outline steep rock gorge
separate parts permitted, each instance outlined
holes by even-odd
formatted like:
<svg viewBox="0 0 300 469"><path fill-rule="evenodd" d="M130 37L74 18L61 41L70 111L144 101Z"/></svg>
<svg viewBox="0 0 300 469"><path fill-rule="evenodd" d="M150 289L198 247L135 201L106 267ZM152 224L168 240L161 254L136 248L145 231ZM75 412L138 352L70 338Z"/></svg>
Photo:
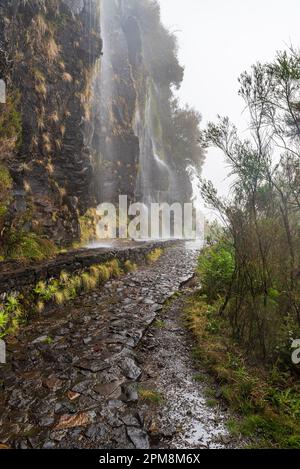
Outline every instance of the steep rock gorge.
<svg viewBox="0 0 300 469"><path fill-rule="evenodd" d="M0 104L0 219L1 255L9 256L6 246L21 233L33 233L43 239L49 239L59 246L69 245L81 237L80 219L87 211L103 201L116 201L119 194L127 194L132 201L188 202L192 194L192 186L187 169L191 164L200 169L205 157L198 142L200 116L191 109L180 109L172 90L179 87L183 78L183 69L178 62L176 38L161 25L159 4L152 0L0 0L0 78L6 82L7 96L6 105Z"/></svg>

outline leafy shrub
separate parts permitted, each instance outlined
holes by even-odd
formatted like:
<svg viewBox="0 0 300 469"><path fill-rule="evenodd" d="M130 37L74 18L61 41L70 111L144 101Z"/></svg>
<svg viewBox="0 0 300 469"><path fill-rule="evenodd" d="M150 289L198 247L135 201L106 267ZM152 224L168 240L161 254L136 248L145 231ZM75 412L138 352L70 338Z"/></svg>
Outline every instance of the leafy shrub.
<svg viewBox="0 0 300 469"><path fill-rule="evenodd" d="M224 295L229 288L231 283L235 268L235 264L234 255L231 248L223 243L221 242L204 250L198 261L198 271L203 289L208 296L210 300L216 299L220 295Z"/></svg>
<svg viewBox="0 0 300 469"><path fill-rule="evenodd" d="M9 334L15 334L18 330L20 326L23 322L25 317L25 314L19 298L18 296L10 295L6 299L0 306L0 338L3 338Z"/></svg>

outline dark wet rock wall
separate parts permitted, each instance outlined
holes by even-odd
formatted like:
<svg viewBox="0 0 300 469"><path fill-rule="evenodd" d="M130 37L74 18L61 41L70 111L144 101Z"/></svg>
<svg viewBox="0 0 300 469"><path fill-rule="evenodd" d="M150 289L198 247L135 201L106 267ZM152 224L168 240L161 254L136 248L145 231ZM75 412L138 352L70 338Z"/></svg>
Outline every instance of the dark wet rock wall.
<svg viewBox="0 0 300 469"><path fill-rule="evenodd" d="M4 225L1 220L1 197L0 202L0 241L8 230L31 232L49 239L62 247L80 239L80 217L101 202L117 202L119 194L126 194L132 202L188 202L192 194L192 185L186 169L191 155L179 155L176 137L180 133L172 120L174 101L173 89L179 87L183 78L183 69L178 61L176 39L161 23L159 5L151 0L32 0L28 1L0 0L0 77L6 81L8 105L0 104L0 182L2 165L9 170L13 183L8 185L9 196L5 201L8 207ZM1 124L4 115L8 117L3 134ZM198 163L205 158L200 154Z"/></svg>
<svg viewBox="0 0 300 469"><path fill-rule="evenodd" d="M102 47L99 22L99 2L95 0L68 1L56 0L34 0L26 2L9 0L0 2L0 78L5 80L7 88L7 97L15 114L20 116L21 124L17 144L14 135L10 136L10 143L0 135L0 162L8 168L14 182L12 192L8 225L47 236L60 245L69 244L80 237L78 218L90 207L96 204L91 183L95 164L92 153L86 142L85 130L89 117L91 83L94 66L101 55ZM2 104L0 112L8 114L7 107Z"/></svg>

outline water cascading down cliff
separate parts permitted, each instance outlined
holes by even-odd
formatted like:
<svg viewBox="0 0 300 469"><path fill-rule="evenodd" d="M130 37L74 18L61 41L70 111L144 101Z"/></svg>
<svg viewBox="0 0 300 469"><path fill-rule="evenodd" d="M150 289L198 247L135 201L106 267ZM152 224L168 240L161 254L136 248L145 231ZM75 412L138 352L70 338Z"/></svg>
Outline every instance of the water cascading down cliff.
<svg viewBox="0 0 300 469"><path fill-rule="evenodd" d="M198 168L203 160L203 155L200 149L197 155L190 155L190 162L185 155L176 158L176 127L173 122L175 102L173 96L173 87L179 87L183 77L183 68L178 64L176 40L161 24L158 3L147 0L101 0L101 33L103 41L103 57L94 79L94 133L93 146L98 158L98 195L100 200L106 202L117 202L119 194L128 195L130 201L139 201L147 205L152 202L190 202L193 189L187 168L192 163L192 159L198 158Z"/></svg>
<svg viewBox="0 0 300 469"><path fill-rule="evenodd" d="M117 202L120 194L128 196L130 202L189 202L193 193L193 186L188 169L191 165L198 172L205 157L198 143L200 116L191 109L181 109L174 96L174 89L179 88L183 78L183 69L178 62L176 39L161 23L159 4L153 0L62 0L19 2L12 0L0 0L0 78L6 83L7 103L0 107L0 257L9 257L24 244L23 239L46 239L60 246L68 246L82 238L84 222L90 223L90 215L100 202Z"/></svg>

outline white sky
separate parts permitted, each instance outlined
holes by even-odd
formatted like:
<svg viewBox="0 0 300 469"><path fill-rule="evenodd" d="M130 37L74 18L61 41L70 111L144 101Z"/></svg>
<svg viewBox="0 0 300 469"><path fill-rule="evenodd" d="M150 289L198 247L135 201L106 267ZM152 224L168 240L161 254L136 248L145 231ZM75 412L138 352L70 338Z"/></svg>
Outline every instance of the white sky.
<svg viewBox="0 0 300 469"><path fill-rule="evenodd" d="M217 114L226 115L243 130L247 127L245 117L242 116L243 102L238 95L238 76L245 70L249 70L252 64L258 61L270 61L275 55L277 50L286 49L291 43L296 47L300 46L300 0L160 0L163 24L177 34L180 49L179 53L180 61L185 67L185 77L180 96L183 103L188 103L202 113L204 123L210 120L215 120ZM221 194L226 195L229 183L225 181L227 172L223 157L215 150L210 150L204 170L204 177L213 181Z"/></svg>

